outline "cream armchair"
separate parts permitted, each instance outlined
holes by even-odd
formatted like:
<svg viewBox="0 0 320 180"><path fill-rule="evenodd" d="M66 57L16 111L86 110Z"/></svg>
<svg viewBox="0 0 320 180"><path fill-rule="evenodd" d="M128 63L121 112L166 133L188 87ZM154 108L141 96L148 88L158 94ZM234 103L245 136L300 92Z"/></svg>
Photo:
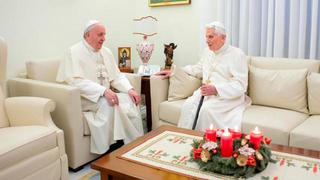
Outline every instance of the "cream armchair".
<svg viewBox="0 0 320 180"><path fill-rule="evenodd" d="M60 179L64 180L68 179L68 170L67 157L65 151L64 138L63 131L57 128L52 121L50 114L55 108L55 103L51 100L45 98L27 97L21 97L5 98L5 93L2 92L5 90L6 44L0 36L0 88L0 171L0 179L8 179L12 180L25 179L45 179L56 180Z"/></svg>
<svg viewBox="0 0 320 180"><path fill-rule="evenodd" d="M76 171L82 168L83 165L99 157L97 156L99 155L90 153L90 131L82 113L80 91L76 88L68 85L56 83L55 80L60 59L56 59L52 60L32 61L26 62L27 78L15 78L8 80L8 88L10 96L34 96L50 98L56 102L56 108L52 115L54 121L57 126L63 130L65 134L66 150L67 156L68 154L69 167ZM141 85L141 77L135 74L125 74L135 89L140 93Z"/></svg>

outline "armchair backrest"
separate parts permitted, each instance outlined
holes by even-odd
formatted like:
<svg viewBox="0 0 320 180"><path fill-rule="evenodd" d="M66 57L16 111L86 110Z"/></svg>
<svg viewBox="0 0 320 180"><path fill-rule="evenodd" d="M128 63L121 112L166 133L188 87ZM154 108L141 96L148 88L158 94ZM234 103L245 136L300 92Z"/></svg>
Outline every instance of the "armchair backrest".
<svg viewBox="0 0 320 180"><path fill-rule="evenodd" d="M252 56L254 57L250 57L250 65L260 68L265 69L279 70L280 69L301 69L306 68L310 72L319 72L320 65L320 61L315 59L303 59L285 58L281 58L271 57L273 58L267 57L256 57Z"/></svg>
<svg viewBox="0 0 320 180"><path fill-rule="evenodd" d="M60 61L62 61L58 58L54 58L56 59L48 59L40 61L28 61L26 62L26 66L27 78L30 79L57 83L56 81L56 77L58 70ZM140 77L136 74L134 74L124 73L133 87L134 87L139 94L141 91L141 77Z"/></svg>
<svg viewBox="0 0 320 180"><path fill-rule="evenodd" d="M4 101L6 89L5 83L6 81L6 71L7 53L7 47L5 41L1 36L0 38L0 128L9 126L9 123L7 119L6 114L4 110Z"/></svg>
<svg viewBox="0 0 320 180"><path fill-rule="evenodd" d="M5 94L6 90L6 84L5 86L6 76L6 72L7 56L7 46L5 41L0 35L0 85L3 93Z"/></svg>

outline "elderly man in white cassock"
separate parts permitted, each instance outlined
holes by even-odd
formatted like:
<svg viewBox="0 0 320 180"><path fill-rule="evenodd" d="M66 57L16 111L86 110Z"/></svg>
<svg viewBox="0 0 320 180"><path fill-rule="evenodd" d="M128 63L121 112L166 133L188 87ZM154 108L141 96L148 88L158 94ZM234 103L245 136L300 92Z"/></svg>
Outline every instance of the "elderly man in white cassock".
<svg viewBox="0 0 320 180"><path fill-rule="evenodd" d="M109 49L103 46L105 39L106 31L104 26L99 21L93 20L87 23L84 31L83 40L69 48L64 61L61 61L56 81L60 82L64 82L79 88L82 98L82 108L91 132L91 152L98 154L104 153L108 150L110 145L116 142L116 140L122 140L127 143L135 139L143 134L143 129L140 111L138 106L141 100L140 96L133 88L125 76L120 73L112 53ZM118 91L117 93L114 89Z"/></svg>
<svg viewBox="0 0 320 180"><path fill-rule="evenodd" d="M245 54L238 48L230 46L226 41L226 30L222 23L218 22L212 22L206 26L206 41L208 46L204 51L202 57L198 63L194 65L190 65L183 67L183 70L190 75L197 77L202 77L203 84L199 89L194 92L192 96L187 99L183 105L180 118L178 124L179 127L187 128L191 129L193 125L201 96L204 96L203 104L200 110L197 124L195 129L200 130L206 130L212 123L215 128L232 128L236 127L240 128L244 110L251 102L245 93L247 89L248 79L248 67ZM157 74L162 75L166 78L171 75L171 70L164 70Z"/></svg>

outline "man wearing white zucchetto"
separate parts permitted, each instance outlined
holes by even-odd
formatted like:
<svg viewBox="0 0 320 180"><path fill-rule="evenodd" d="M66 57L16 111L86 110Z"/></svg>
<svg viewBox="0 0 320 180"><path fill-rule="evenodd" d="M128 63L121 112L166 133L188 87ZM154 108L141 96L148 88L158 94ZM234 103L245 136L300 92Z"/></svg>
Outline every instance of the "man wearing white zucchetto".
<svg viewBox="0 0 320 180"><path fill-rule="evenodd" d="M204 51L202 57L198 63L194 65L189 65L182 68L187 74L197 77L202 77L202 86L194 92L192 96L188 98L182 106L181 115L179 119L178 126L181 127L191 129L195 119L197 108L202 95L204 97L203 103L200 110L197 124L195 129L200 130L206 130L212 123L215 128L232 128L236 127L240 128L244 110L251 102L250 98L245 93L247 89L248 81L248 66L245 54L238 48L229 45L226 41L226 30L223 24L219 22L213 22L206 25L206 41L208 46ZM170 77L172 71L168 70L164 70L157 74L167 77Z"/></svg>
<svg viewBox="0 0 320 180"><path fill-rule="evenodd" d="M103 24L95 20L91 20L86 24L82 41L70 47L67 52L65 59L61 61L56 80L59 82L65 82L80 89L82 109L91 133L91 147L90 149L92 153L101 154L105 153L109 148L109 146L118 140L122 140L127 143L135 139L143 134L143 130L141 116L139 106L141 99L139 95L133 88L125 76L120 73L112 53L109 49L103 46L105 40L106 30Z"/></svg>

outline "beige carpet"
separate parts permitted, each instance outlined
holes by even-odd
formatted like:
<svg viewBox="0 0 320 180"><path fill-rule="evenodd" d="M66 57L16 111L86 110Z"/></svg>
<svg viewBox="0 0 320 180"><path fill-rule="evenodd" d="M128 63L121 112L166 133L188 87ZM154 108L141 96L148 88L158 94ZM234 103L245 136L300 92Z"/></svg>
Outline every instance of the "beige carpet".
<svg viewBox="0 0 320 180"><path fill-rule="evenodd" d="M122 157L122 158L135 161L153 166L159 168L168 169L166 170L191 175L197 178L212 179L233 179L233 177L225 176L208 172L200 171L197 164L189 161L190 157L189 154L192 148L191 143L192 145L194 139L200 139L201 137L188 135L169 131L166 131L161 134L149 140L126 153ZM275 180L280 179L290 180L299 179L311 180L315 179L319 180L320 178L319 168L320 164L320 159L308 158L300 156L277 152L273 152L273 158L277 160L277 163L270 163L266 169L266 170L249 179Z"/></svg>
<svg viewBox="0 0 320 180"><path fill-rule="evenodd" d="M89 164L87 165L81 170L77 172L73 172L69 171L69 179L72 180L100 180L100 173L98 171L91 169Z"/></svg>

